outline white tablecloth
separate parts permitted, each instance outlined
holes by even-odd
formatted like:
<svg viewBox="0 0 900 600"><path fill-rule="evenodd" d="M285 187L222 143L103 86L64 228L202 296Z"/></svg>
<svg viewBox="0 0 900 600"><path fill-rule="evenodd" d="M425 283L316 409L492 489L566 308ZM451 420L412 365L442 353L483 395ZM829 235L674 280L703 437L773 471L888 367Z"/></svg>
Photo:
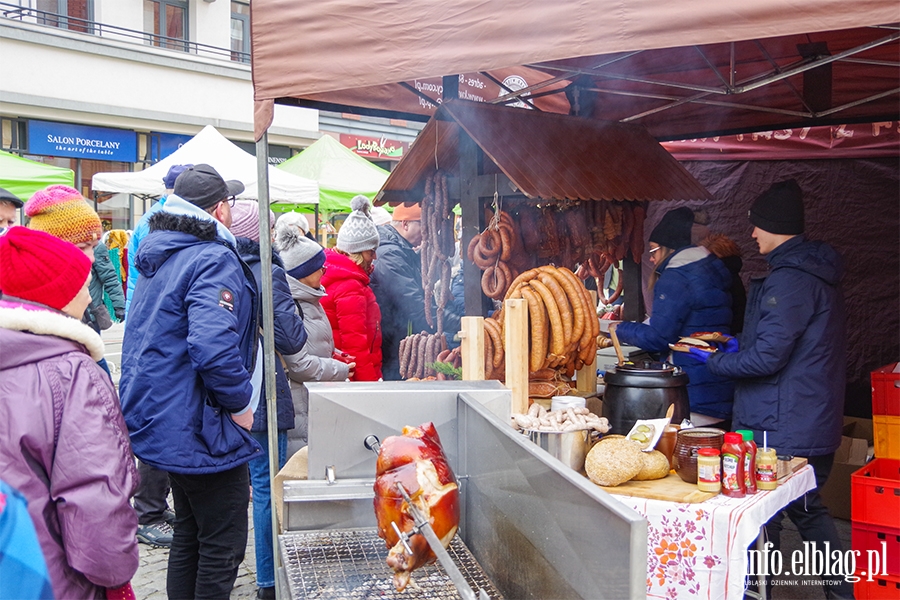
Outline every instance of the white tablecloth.
<svg viewBox="0 0 900 600"><path fill-rule="evenodd" d="M617 495L612 497L643 515L648 521L647 597L668 599L692 597L739 600L743 598L745 577L747 570L747 550L759 534L760 527L791 501L815 487L813 468L807 465L782 482L777 489L737 499L719 495L704 502L688 504Z"/></svg>

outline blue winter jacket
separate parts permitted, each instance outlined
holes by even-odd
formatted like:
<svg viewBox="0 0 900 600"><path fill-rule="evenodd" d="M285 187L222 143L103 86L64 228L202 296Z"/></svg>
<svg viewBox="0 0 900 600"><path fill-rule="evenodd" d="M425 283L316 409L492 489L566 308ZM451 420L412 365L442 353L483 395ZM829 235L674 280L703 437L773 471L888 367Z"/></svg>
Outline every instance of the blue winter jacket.
<svg viewBox="0 0 900 600"><path fill-rule="evenodd" d="M765 257L772 269L767 277L751 281L739 353L712 355L708 362L709 369L716 374L737 379L733 427L754 430L755 441L761 444L763 431L768 431L768 444L782 454L813 456L830 454L840 446L846 375L845 316L843 297L838 285L842 271L840 256L831 246L797 236L782 244Z"/></svg>
<svg viewBox="0 0 900 600"><path fill-rule="evenodd" d="M141 275L135 288L129 321L124 333L120 390L122 407L135 455L145 462L161 470L185 474L200 474L224 471L248 462L262 451L246 430L235 424L230 416L250 409L251 381L258 341L258 298L252 272L240 259L230 240L234 237L209 216L172 195L163 210L150 218L150 233L141 244L135 263Z"/></svg>
<svg viewBox="0 0 900 600"><path fill-rule="evenodd" d="M616 332L621 341L664 356L670 353L669 344L693 333L704 331L716 331L729 334L732 317L730 289L731 275L722 262L703 247L687 247L678 250L661 262L657 268L659 277L655 286L652 313L649 324L625 322L618 325ZM714 375L700 362L687 353L673 352L672 361L689 375L688 391L691 411L716 418L727 419L731 417L734 386L728 379Z"/></svg>
<svg viewBox="0 0 900 600"><path fill-rule="evenodd" d="M139 277L139 272L135 265L135 258L139 249L139 245L149 232L149 219L155 214L162 210L166 200L166 196L164 196L146 212L142 216L132 232L128 247L127 257L128 269L126 281L126 287L125 310L126 320L130 309L130 306L136 284Z"/></svg>
<svg viewBox="0 0 900 600"><path fill-rule="evenodd" d="M307 332L293 300L280 257L273 251L272 277L274 320L274 342L275 350L282 355L290 355L301 351L307 340ZM277 426L280 431L294 428L295 417L290 386L281 361L276 355L275 367ZM260 243L247 238L237 237L237 248L242 260L251 268L258 291L262 292L261 271ZM252 432L267 432L267 411L265 378L263 378L259 404L255 412ZM261 326L263 321L261 312L258 317Z"/></svg>

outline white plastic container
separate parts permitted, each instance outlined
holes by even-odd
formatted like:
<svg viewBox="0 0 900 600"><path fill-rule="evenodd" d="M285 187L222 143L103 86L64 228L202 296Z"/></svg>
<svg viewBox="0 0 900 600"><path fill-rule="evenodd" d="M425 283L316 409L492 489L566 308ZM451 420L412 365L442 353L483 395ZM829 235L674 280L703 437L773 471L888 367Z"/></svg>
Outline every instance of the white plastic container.
<svg viewBox="0 0 900 600"><path fill-rule="evenodd" d="M586 399L578 396L553 396L551 400L551 406L550 410L553 411L569 408L582 408L586 407Z"/></svg>

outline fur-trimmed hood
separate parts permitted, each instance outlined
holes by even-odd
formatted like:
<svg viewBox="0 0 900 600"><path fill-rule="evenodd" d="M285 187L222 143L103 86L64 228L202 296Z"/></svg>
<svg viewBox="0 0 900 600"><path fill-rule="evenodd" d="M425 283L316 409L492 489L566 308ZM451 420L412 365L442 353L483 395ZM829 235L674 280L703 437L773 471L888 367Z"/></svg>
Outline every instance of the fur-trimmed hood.
<svg viewBox="0 0 900 600"><path fill-rule="evenodd" d="M104 357L104 344L101 338L92 328L69 316L49 308L4 297L0 302L0 329L18 332L30 336L15 344L16 352L0 352L0 370L42 360L74 351L87 352L95 362Z"/></svg>

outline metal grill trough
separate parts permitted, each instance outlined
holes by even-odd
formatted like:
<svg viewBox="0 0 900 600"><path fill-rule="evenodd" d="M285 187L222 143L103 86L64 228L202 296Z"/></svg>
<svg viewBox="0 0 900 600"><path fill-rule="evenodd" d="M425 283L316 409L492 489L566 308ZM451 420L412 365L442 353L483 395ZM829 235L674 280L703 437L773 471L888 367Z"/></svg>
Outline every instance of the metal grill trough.
<svg viewBox="0 0 900 600"><path fill-rule="evenodd" d="M396 592L392 582L392 572L385 562L388 552L384 540L378 537L375 529L337 529L324 531L302 532L287 532L279 537L291 599L348 599L379 598L404 600L461 598L448 576L438 562L413 571L410 583L403 592ZM456 535L447 550L473 590L484 589L491 599L502 598L461 539Z"/></svg>

